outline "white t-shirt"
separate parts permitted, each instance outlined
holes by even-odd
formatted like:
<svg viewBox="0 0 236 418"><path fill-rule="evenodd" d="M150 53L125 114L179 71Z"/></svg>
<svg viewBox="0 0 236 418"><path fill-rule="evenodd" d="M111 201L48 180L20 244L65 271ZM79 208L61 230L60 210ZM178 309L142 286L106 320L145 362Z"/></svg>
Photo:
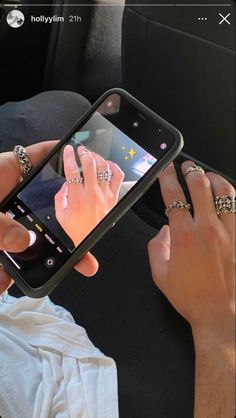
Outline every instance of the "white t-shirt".
<svg viewBox="0 0 236 418"><path fill-rule="evenodd" d="M83 328L75 324L71 315L61 307L53 304L48 297L40 299L31 299L26 297L14 298L6 293L0 297L0 418L118 418L117 373L114 361L103 354L92 344Z"/></svg>

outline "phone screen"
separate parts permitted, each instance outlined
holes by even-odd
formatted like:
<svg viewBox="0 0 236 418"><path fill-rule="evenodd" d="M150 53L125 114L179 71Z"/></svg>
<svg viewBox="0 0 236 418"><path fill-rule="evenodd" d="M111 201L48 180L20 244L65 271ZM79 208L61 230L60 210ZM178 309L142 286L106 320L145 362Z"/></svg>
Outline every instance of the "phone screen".
<svg viewBox="0 0 236 418"><path fill-rule="evenodd" d="M68 139L43 167L7 204L3 211L26 227L30 234L30 245L26 251L17 254L5 252L6 256L14 266L20 276L32 287L38 287L42 285L62 266L81 243L107 215L143 177L168 152L175 142L174 134L165 127L141 113L121 95L116 93L109 96L84 123ZM145 138L145 147L138 145L144 142Z"/></svg>

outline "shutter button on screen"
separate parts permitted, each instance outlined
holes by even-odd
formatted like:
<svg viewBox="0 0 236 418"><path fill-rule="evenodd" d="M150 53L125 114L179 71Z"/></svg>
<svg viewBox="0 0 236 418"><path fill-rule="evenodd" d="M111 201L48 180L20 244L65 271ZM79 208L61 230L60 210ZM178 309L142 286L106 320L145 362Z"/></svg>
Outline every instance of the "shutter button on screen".
<svg viewBox="0 0 236 418"><path fill-rule="evenodd" d="M45 261L45 266L48 268L53 268L55 264L55 259L52 257L48 257Z"/></svg>
<svg viewBox="0 0 236 418"><path fill-rule="evenodd" d="M35 242L37 238L36 233L34 231L30 230L29 232L30 238L29 247L31 247Z"/></svg>

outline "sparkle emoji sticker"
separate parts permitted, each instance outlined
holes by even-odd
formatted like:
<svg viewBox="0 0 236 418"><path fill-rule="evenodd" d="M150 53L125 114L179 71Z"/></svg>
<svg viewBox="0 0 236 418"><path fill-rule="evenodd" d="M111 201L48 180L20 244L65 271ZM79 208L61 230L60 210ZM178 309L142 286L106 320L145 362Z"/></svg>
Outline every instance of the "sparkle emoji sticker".
<svg viewBox="0 0 236 418"><path fill-rule="evenodd" d="M136 153L137 153L132 146L129 151L126 151L126 146L124 144L121 146L121 150L126 154L124 157L124 158L126 161L130 159L133 159Z"/></svg>

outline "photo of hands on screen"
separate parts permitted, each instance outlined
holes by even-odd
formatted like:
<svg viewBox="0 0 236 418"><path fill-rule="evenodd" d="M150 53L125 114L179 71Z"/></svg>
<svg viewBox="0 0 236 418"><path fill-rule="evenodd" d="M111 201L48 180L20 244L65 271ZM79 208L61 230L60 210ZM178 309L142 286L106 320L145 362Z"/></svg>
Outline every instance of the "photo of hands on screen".
<svg viewBox="0 0 236 418"><path fill-rule="evenodd" d="M51 159L18 196L18 197L37 217L66 247L69 251L73 251L113 208L117 203L151 167L157 160L106 119L100 113L96 112L81 129L72 136L66 146L55 155Z"/></svg>

